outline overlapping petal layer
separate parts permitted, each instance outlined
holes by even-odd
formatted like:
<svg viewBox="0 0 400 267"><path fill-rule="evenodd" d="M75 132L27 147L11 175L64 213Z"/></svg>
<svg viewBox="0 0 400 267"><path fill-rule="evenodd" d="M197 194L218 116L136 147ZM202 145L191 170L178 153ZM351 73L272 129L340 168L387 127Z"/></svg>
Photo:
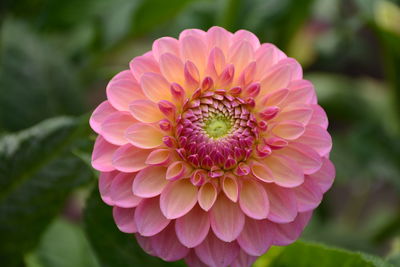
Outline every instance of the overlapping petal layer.
<svg viewBox="0 0 400 267"><path fill-rule="evenodd" d="M182 31L178 39L167 37L156 40L150 52L135 58L129 64L130 68L116 75L107 86L107 99L96 108L90 120L91 127L98 135L92 157L92 166L100 171L99 188L103 202L114 207L113 215L118 228L123 232L135 234L139 243L147 253L171 262L184 258L188 266L249 266L272 245L287 245L298 238L324 194L332 185L336 170L329 159L332 142L327 130L328 122L325 112L318 104L313 85L302 78L302 69L298 63L271 44L261 44L255 35L243 30L232 33L218 27L213 27L206 32L195 29Z"/></svg>

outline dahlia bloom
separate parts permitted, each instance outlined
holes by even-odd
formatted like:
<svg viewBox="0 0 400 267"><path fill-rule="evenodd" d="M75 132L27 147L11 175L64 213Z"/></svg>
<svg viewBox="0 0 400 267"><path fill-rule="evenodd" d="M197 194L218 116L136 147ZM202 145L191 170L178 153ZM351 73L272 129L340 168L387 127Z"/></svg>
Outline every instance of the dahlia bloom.
<svg viewBox="0 0 400 267"><path fill-rule="evenodd" d="M99 188L103 201L113 207L113 217L120 231L135 235L138 242L146 252L167 261L185 260L189 266L241 267L250 265L272 245L288 245L298 238L324 194L331 186L336 173L329 158L332 142L327 130L328 123L326 114L318 104L314 88L310 82L302 79L302 69L298 62L288 57L272 44L261 44L256 36L244 29L231 33L219 27L213 27L206 32L194 29L182 31L178 39L166 37L155 40L151 51L130 61L130 68L117 74L106 87L107 99L97 107L90 119L90 125L98 135L92 157L92 166L100 171Z"/></svg>

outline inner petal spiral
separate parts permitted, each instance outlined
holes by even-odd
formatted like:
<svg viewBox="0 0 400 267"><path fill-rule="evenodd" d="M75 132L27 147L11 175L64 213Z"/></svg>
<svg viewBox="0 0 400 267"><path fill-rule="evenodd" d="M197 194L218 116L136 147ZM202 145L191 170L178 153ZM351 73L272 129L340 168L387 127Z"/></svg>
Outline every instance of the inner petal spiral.
<svg viewBox="0 0 400 267"><path fill-rule="evenodd" d="M248 110L244 101L240 98L223 93L207 92L202 94L199 98L192 100L183 111L182 116L178 119L176 136L177 135L180 147L179 152L180 156L197 168L211 169L217 167L227 170L235 167L238 163L247 159L251 154L256 135L256 119Z"/></svg>

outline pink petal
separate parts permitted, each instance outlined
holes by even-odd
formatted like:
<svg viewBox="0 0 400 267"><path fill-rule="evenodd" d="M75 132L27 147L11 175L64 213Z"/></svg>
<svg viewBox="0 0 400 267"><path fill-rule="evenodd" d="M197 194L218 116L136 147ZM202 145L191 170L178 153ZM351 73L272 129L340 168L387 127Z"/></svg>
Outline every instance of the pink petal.
<svg viewBox="0 0 400 267"><path fill-rule="evenodd" d="M286 157L278 155L272 155L262 160L268 167L271 172L274 182L280 186L285 187L294 187L298 186L303 183L304 179L304 174L302 170L297 163L290 159Z"/></svg>
<svg viewBox="0 0 400 267"><path fill-rule="evenodd" d="M93 151L92 156L91 162L94 169L99 170L97 171L107 172L115 170L114 166L112 164L112 158L115 151L117 150L118 146L116 146L107 142L103 137L99 135L96 140Z"/></svg>
<svg viewBox="0 0 400 267"><path fill-rule="evenodd" d="M302 143L309 146L319 153L322 156L326 156L330 151L332 147L332 141L331 137L327 131L322 127L318 125L310 124L306 126L304 133L301 137L296 140L296 142L301 143Z"/></svg>
<svg viewBox="0 0 400 267"><path fill-rule="evenodd" d="M107 87L106 91L107 93L107 97L111 104L117 109L121 111L129 111L129 103L135 100L146 98L143 94L139 84L135 81L133 77L127 81L127 79L111 80Z"/></svg>
<svg viewBox="0 0 400 267"><path fill-rule="evenodd" d="M256 257L249 255L242 250L240 250L239 254L236 259L232 262L231 267L251 267L254 262L256 261L257 257Z"/></svg>
<svg viewBox="0 0 400 267"><path fill-rule="evenodd" d="M287 223L293 221L297 215L297 208L296 195L292 189L283 188L279 186L273 184L269 184L264 186L270 200L270 212L268 215L268 219L274 222L279 223Z"/></svg>
<svg viewBox="0 0 400 267"><path fill-rule="evenodd" d="M101 133L104 138L109 142L116 145L123 145L129 142L128 141L125 136L125 131L137 121L127 112L119 112L112 114L106 118L101 126Z"/></svg>
<svg viewBox="0 0 400 267"><path fill-rule="evenodd" d="M228 51L229 45L230 47L230 42L233 35L233 34L229 32L223 28L217 26L213 26L208 30L207 34L207 38L208 46L210 50L214 48L215 47L217 47L223 51Z"/></svg>
<svg viewBox="0 0 400 267"><path fill-rule="evenodd" d="M172 154L170 150L168 149L158 149L151 151L151 152L146 159L146 164L151 165L161 165L165 164L169 161L172 156Z"/></svg>
<svg viewBox="0 0 400 267"><path fill-rule="evenodd" d="M179 35L179 39L181 42L184 38L189 36L198 38L200 40L205 40L206 36L206 34L203 30L197 29L184 29Z"/></svg>
<svg viewBox="0 0 400 267"><path fill-rule="evenodd" d="M304 125L308 124L313 114L313 108L307 105L292 105L288 107L287 107L280 112L276 118L274 118L274 121L296 121L301 123Z"/></svg>
<svg viewBox="0 0 400 267"><path fill-rule="evenodd" d="M301 185L300 186L293 189L296 195L297 201L297 208L299 212L303 212L312 210L316 208L320 203L321 202L323 193L317 183L313 180L306 177L305 182Z"/></svg>
<svg viewBox="0 0 400 267"><path fill-rule="evenodd" d="M179 84L183 84L184 80L184 66L181 60L181 59L174 55L169 53L165 53L160 56L160 60L159 60L161 71L163 75L170 83L175 82Z"/></svg>
<svg viewBox="0 0 400 267"><path fill-rule="evenodd" d="M239 198L239 204L242 210L246 215L250 217L258 220L267 218L269 211L269 200L267 194L263 188L257 181L249 180L243 180Z"/></svg>
<svg viewBox="0 0 400 267"><path fill-rule="evenodd" d="M140 81L142 77L145 73L160 73L160 71L157 63L152 56L148 55L144 55L144 56L135 57L130 63L130 68L132 73L137 81Z"/></svg>
<svg viewBox="0 0 400 267"><path fill-rule="evenodd" d="M288 96L282 105L284 106L288 105L303 104L313 104L313 99L315 99L316 95L314 87L311 82L310 82L306 80L296 80L298 81L293 81L289 84L288 89L289 87L289 94Z"/></svg>
<svg viewBox="0 0 400 267"><path fill-rule="evenodd" d="M310 124L314 124L319 125L325 129L327 129L328 125L328 119L326 114L322 107L318 105L311 105L311 107L313 110L313 114L309 122Z"/></svg>
<svg viewBox="0 0 400 267"><path fill-rule="evenodd" d="M190 267L209 267L209 266L202 262L197 255L196 255L194 250L192 249L186 257L185 259L185 263Z"/></svg>
<svg viewBox="0 0 400 267"><path fill-rule="evenodd" d="M113 210L113 216L116 224L118 228L121 232L128 233L134 233L137 231L134 218L135 210L134 208L128 208L114 207Z"/></svg>
<svg viewBox="0 0 400 267"><path fill-rule="evenodd" d="M275 46L275 45L267 43L263 43L257 50L255 54L256 61L257 67L257 71L255 77L258 79L262 78L269 69L281 60L287 57L286 56L286 55Z"/></svg>
<svg viewBox="0 0 400 267"><path fill-rule="evenodd" d="M110 189L112 182L115 177L119 172L115 171L111 172L101 172L99 177L99 181L98 185L100 194L103 201L108 205L113 205L113 201L112 201L110 193Z"/></svg>
<svg viewBox="0 0 400 267"><path fill-rule="evenodd" d="M290 244L297 240L301 234L311 217L312 212L307 212L299 213L294 221L286 224L282 224L270 223L270 227L274 227L274 240L273 244L279 246L285 246Z"/></svg>
<svg viewBox="0 0 400 267"><path fill-rule="evenodd" d="M254 161L252 161L251 164L251 171L253 175L261 181L269 183L274 182L274 178L271 170L269 169L267 164L262 162Z"/></svg>
<svg viewBox="0 0 400 267"><path fill-rule="evenodd" d="M166 100L171 101L172 97L170 91L170 85L168 81L161 75L160 74L152 73L149 72L142 75L140 82L144 95L150 100L156 103L157 103L162 100Z"/></svg>
<svg viewBox="0 0 400 267"><path fill-rule="evenodd" d="M265 96L267 97L262 98L260 106L261 108L267 106L279 106L287 97L289 93L289 90L285 88L284 89L280 89L270 93Z"/></svg>
<svg viewBox="0 0 400 267"><path fill-rule="evenodd" d="M164 189L165 190L161 193L160 202L160 207L165 217L171 219L175 219L181 217L187 213L193 208L197 201L197 195L198 191L196 186L192 185L189 179L184 179L172 182Z"/></svg>
<svg viewBox="0 0 400 267"><path fill-rule="evenodd" d="M123 208L131 208L135 207L139 204L142 199L134 195L132 191L132 184L136 174L123 173L119 173L113 180L110 189L110 195L114 205Z"/></svg>
<svg viewBox="0 0 400 267"><path fill-rule="evenodd" d="M201 208L205 210L206 211L210 210L211 208L214 204L217 198L217 191L214 184L210 183L204 183L200 188L198 195L198 202Z"/></svg>
<svg viewBox="0 0 400 267"><path fill-rule="evenodd" d="M171 54L179 56L179 42L175 38L167 37L163 37L161 38L156 40L153 44L152 49L154 56L157 60L159 60L161 55L167 53L171 53Z"/></svg>
<svg viewBox="0 0 400 267"><path fill-rule="evenodd" d="M226 66L226 62L225 57L223 52L220 48L216 47L214 47L211 51L208 58L207 67L207 74L211 76L213 79L217 80L222 72Z"/></svg>
<svg viewBox="0 0 400 267"><path fill-rule="evenodd" d="M243 250L247 253L253 256L260 256L266 252L272 244L273 238L274 240L274 235L273 228L270 228L266 220L254 220L250 218L246 218L246 222L242 232L239 236L237 241Z"/></svg>
<svg viewBox="0 0 400 267"><path fill-rule="evenodd" d="M90 118L89 122L91 127L96 133L100 133L101 131L101 125L108 116L117 111L109 102L110 101L104 101L95 109Z"/></svg>
<svg viewBox="0 0 400 267"><path fill-rule="evenodd" d="M156 235L150 238L152 247L155 254L162 259L166 261L176 261L185 257L189 253L189 249L181 244L178 239L175 233L174 224L172 223L163 230L163 231Z"/></svg>
<svg viewBox="0 0 400 267"><path fill-rule="evenodd" d="M210 226L210 222L209 218L208 213L202 210L199 206L195 206L191 211L182 217L178 218L175 225L176 233L179 240L184 246L191 248L195 247L201 243L206 237L209 231Z"/></svg>
<svg viewBox="0 0 400 267"><path fill-rule="evenodd" d="M235 202L238 200L239 192L239 186L235 176L231 176L225 175L222 181L222 189L227 197L232 201Z"/></svg>
<svg viewBox="0 0 400 267"><path fill-rule="evenodd" d="M244 30L239 30L235 32L232 38L232 43L235 43L244 41L248 42L251 46L252 50L257 50L260 46L260 42L256 35L248 31Z"/></svg>
<svg viewBox="0 0 400 267"><path fill-rule="evenodd" d="M135 221L137 229L140 234L144 236L152 236L157 234L160 232L169 224L170 220L164 217L160 209L159 204L159 198L158 197L154 198L148 199L143 199L137 207L135 211Z"/></svg>
<svg viewBox="0 0 400 267"><path fill-rule="evenodd" d="M302 70L300 65L293 59L289 58L279 61L274 67L270 69L261 82L261 91L260 96L270 92L274 91L278 89L286 88L292 80L296 80L301 79L302 75Z"/></svg>
<svg viewBox="0 0 400 267"><path fill-rule="evenodd" d="M138 172L134 180L131 188L134 194L140 197L145 198L149 198L154 197L160 195L168 183L168 182L165 178L166 168L161 166L150 166Z"/></svg>
<svg viewBox="0 0 400 267"><path fill-rule="evenodd" d="M245 222L245 217L238 204L231 201L223 194L219 194L219 195L214 205L211 210L210 214L211 226L216 236L223 241L230 242L236 239L242 230Z"/></svg>
<svg viewBox="0 0 400 267"><path fill-rule="evenodd" d="M114 152L112 163L117 170L124 172L135 172L139 171L147 166L145 163L146 159L151 151L152 150L146 150L135 147L130 144L125 145L120 147Z"/></svg>
<svg viewBox="0 0 400 267"><path fill-rule="evenodd" d="M235 67L235 73L240 74L247 65L252 61L253 61L254 53L252 46L249 42L243 41L237 42L239 43L234 44L232 48L230 48L230 52L228 56L228 63L232 63ZM240 76L238 75L235 77L237 78Z"/></svg>
<svg viewBox="0 0 400 267"><path fill-rule="evenodd" d="M322 159L320 155L314 150L308 146L301 143L293 142L290 145L276 152L277 154L284 155L293 160L302 168L305 174L310 174L314 173L320 169L322 165Z"/></svg>
<svg viewBox="0 0 400 267"><path fill-rule="evenodd" d="M159 129L154 126L148 124L140 123L136 123L129 127L126 131L126 137L129 142L133 145L139 148L148 149L155 148L163 144L162 139L164 135Z"/></svg>
<svg viewBox="0 0 400 267"><path fill-rule="evenodd" d="M202 262L211 267L225 267L231 264L232 262L237 256L239 252L239 246L236 242L232 242L228 243L222 241L217 238L210 232L207 237L200 245L195 248L195 252Z"/></svg>
<svg viewBox="0 0 400 267"><path fill-rule="evenodd" d="M197 37L193 36L188 36L181 38L180 39L180 50L182 58L186 61L188 60L194 63L197 67L201 76L204 73L205 69L205 65L207 57L206 50L207 47L203 41Z"/></svg>
<svg viewBox="0 0 400 267"><path fill-rule="evenodd" d="M157 104L149 100L141 99L143 100L137 100L130 103L129 108L129 109L131 113L134 118L141 122L148 123L158 122L159 121L165 117L161 111L159 109Z"/></svg>
<svg viewBox="0 0 400 267"><path fill-rule="evenodd" d="M312 174L306 177L308 178L305 179L310 179L314 181L317 185L318 184L323 193L324 193L331 187L334 180L336 174L335 172L335 168L331 161L329 159L325 158L323 160L322 166L317 172Z"/></svg>
<svg viewBox="0 0 400 267"><path fill-rule="evenodd" d="M135 236L138 243L143 250L148 254L152 256L157 256L153 249L151 242L151 237L149 237L141 236L140 234L136 233Z"/></svg>
<svg viewBox="0 0 400 267"><path fill-rule="evenodd" d="M284 139L291 140L297 139L298 138L305 132L305 128L303 124L295 121L285 121L277 124L272 128L271 132L275 135Z"/></svg>

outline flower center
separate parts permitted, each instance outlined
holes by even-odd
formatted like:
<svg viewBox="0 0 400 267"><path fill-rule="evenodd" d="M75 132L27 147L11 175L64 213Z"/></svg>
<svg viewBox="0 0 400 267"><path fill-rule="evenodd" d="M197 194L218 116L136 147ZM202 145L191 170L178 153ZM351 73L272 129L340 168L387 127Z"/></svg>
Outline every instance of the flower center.
<svg viewBox="0 0 400 267"><path fill-rule="evenodd" d="M228 118L222 115L221 115L210 118L211 119L206 120L204 129L208 135L212 138L217 139L224 136L228 134L232 127L232 121Z"/></svg>
<svg viewBox="0 0 400 267"><path fill-rule="evenodd" d="M247 160L252 152L256 134L256 119L248 110L243 100L226 94L220 94L213 92L205 92L199 97L189 102L177 122L176 135L179 145L178 154L186 161L190 163L196 168L201 168L209 170L217 168L225 170L234 168L239 162Z"/></svg>

